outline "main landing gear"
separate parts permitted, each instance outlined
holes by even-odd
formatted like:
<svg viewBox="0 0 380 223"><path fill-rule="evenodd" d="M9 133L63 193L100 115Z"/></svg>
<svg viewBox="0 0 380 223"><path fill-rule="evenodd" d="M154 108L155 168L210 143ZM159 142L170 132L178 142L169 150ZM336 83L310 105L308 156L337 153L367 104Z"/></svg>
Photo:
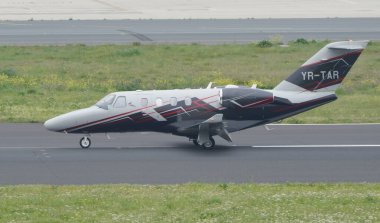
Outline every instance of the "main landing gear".
<svg viewBox="0 0 380 223"><path fill-rule="evenodd" d="M91 141L89 137L87 136L81 138L79 144L80 142L80 146L84 149L86 149L90 147L91 145Z"/></svg>
<svg viewBox="0 0 380 223"><path fill-rule="evenodd" d="M197 139L194 139L192 140L195 145L201 148L206 149L210 149L214 147L215 145L215 141L212 137L208 137L210 138L204 142L203 142L202 146L201 143L200 145Z"/></svg>

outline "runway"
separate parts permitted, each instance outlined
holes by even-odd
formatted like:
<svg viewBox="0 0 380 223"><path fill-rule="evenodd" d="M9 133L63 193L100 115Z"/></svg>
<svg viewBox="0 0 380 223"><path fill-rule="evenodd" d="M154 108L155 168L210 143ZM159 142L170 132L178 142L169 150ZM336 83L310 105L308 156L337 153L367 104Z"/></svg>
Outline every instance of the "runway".
<svg viewBox="0 0 380 223"><path fill-rule="evenodd" d="M192 43L209 44L246 43L267 39L275 39L285 42L300 38L320 40L358 40L362 39L375 40L380 40L380 18L318 18L314 19L223 19L217 20L213 19L153 20L85 20L43 21L6 21L0 22L0 45L43 45L86 44L90 45L103 44L131 44L137 42L147 44L173 43L178 44L183 43L188 44Z"/></svg>
<svg viewBox="0 0 380 223"><path fill-rule="evenodd" d="M194 182L210 182L214 183L229 182L241 183L246 182L271 183L286 182L380 182L380 124L366 125L271 125L267 128L259 127L231 134L235 144L230 144L216 138L218 146L213 150L202 150L194 146L185 138L164 134L147 132L135 133L111 134L111 140L107 140L104 134L91 136L93 147L87 150L80 149L78 142L80 135L68 135L46 131L41 124L0 124L0 184L93 184L116 183L163 184Z"/></svg>

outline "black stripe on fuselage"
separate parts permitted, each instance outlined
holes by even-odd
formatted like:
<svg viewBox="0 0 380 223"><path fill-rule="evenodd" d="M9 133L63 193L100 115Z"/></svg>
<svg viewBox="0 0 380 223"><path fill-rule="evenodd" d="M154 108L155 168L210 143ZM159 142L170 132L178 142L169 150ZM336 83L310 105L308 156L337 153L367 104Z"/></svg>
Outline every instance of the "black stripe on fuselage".
<svg viewBox="0 0 380 223"><path fill-rule="evenodd" d="M85 124L75 127L71 127L70 130L66 130L67 132L74 133L84 133L107 132L132 131L138 131L142 129L158 128L169 124L174 122L178 120L178 116L181 116L180 120L200 119L209 118L218 110L201 99L196 98L192 98L192 105L188 106L186 105L184 100L178 101L176 107L169 104L153 109L158 113L168 120L166 121L158 121L150 116L142 112L137 112L130 114L131 112L122 113L121 115L118 115ZM174 115L168 116L167 113L170 114L169 111L173 111L173 108L178 108ZM218 95L213 95L215 96L207 97L206 99L213 97ZM135 109L138 110L143 110L141 109Z"/></svg>

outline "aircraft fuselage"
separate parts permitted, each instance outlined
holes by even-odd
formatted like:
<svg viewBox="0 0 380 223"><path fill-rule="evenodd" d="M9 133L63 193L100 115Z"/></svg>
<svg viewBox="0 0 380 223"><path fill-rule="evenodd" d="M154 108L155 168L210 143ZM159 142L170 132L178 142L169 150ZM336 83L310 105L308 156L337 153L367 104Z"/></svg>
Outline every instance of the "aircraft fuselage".
<svg viewBox="0 0 380 223"><path fill-rule="evenodd" d="M226 129L230 132L238 131L242 129L264 124L288 117L296 111L307 108L311 106L315 107L316 103L310 105L294 104L287 99L279 100L272 91L240 87L235 87L231 88L193 89L173 90L139 91L116 92L107 96L114 97L110 103L98 104L90 107L65 114L52 119L46 122L45 125L48 129L55 131L69 133L88 133L111 132L148 131L167 132L192 138L197 136L199 123L210 118L216 114L223 114L223 120L226 125ZM336 99L334 94L328 98L324 98L319 102L323 103Z"/></svg>

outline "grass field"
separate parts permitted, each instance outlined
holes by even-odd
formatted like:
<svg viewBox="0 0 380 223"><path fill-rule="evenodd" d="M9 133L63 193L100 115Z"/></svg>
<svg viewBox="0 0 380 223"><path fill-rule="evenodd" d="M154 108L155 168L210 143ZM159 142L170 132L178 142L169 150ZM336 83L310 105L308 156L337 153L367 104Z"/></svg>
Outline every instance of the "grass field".
<svg viewBox="0 0 380 223"><path fill-rule="evenodd" d="M380 184L218 184L185 184L183 185L158 185L154 186L142 185L105 185L83 186L0 186L0 222L126 222L345 222L380 222Z"/></svg>
<svg viewBox="0 0 380 223"><path fill-rule="evenodd" d="M259 87L272 88L285 78L318 50L327 42L314 42L306 44L290 44L287 48L276 45L266 48L260 47L256 44L207 46L194 44L188 45L110 45L93 46L79 45L55 46L0 46L0 122L41 122L56 115L76 109L89 106L108 93L114 91L144 89L198 88L207 86L208 82L213 81L220 85L227 84L250 85L257 82ZM380 122L380 43L376 42L371 44L354 66L338 93L339 100L328 105L287 120L291 123L330 123L353 122Z"/></svg>

